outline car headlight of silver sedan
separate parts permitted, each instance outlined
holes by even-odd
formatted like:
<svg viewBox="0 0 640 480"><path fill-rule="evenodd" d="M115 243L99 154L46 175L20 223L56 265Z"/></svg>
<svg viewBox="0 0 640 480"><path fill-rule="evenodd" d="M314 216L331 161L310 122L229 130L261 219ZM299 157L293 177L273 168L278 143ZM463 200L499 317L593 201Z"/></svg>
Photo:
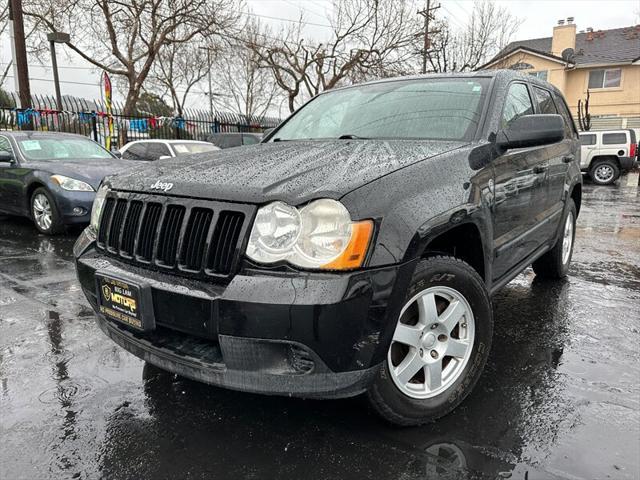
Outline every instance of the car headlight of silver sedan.
<svg viewBox="0 0 640 480"><path fill-rule="evenodd" d="M353 223L347 210L340 202L330 199L320 199L312 202L300 209L279 201L271 203L260 208L257 213L249 240L246 253L249 258L259 263L270 264L285 261L293 265L304 268L334 270L346 270L360 267L364 262L373 230L373 223L370 219Z"/></svg>
<svg viewBox="0 0 640 480"><path fill-rule="evenodd" d="M91 192L95 191L93 187L86 182L69 177L61 175L52 175L51 178L53 182L60 186L62 189L70 191L84 191Z"/></svg>
<svg viewBox="0 0 640 480"><path fill-rule="evenodd" d="M93 203L90 222L90 226L97 232L99 226L100 218L106 197L109 191L109 186L104 184L99 187L97 192Z"/></svg>

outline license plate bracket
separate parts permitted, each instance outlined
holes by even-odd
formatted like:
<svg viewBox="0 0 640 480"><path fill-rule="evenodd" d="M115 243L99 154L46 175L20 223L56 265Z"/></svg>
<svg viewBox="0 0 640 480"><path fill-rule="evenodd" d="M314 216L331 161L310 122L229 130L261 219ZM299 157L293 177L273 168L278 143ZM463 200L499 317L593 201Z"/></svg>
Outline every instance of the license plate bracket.
<svg viewBox="0 0 640 480"><path fill-rule="evenodd" d="M137 331L150 331L155 329L155 320L150 285L134 281L108 273L98 272L96 276L96 284L99 312L108 319L125 325Z"/></svg>

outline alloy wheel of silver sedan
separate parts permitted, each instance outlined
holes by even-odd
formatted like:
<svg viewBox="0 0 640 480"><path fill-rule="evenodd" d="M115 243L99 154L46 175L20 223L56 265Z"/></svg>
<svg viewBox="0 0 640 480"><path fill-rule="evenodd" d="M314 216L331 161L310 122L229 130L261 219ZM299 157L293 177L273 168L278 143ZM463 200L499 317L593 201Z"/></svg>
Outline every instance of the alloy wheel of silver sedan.
<svg viewBox="0 0 640 480"><path fill-rule="evenodd" d="M409 300L402 310L387 357L391 378L400 391L411 398L422 399L434 397L445 391L459 378L468 362L474 345L475 329L474 317L470 305L461 293L452 288L443 286L434 286L421 291Z"/></svg>
<svg viewBox="0 0 640 480"><path fill-rule="evenodd" d="M606 183L611 182L615 174L614 168L605 163L597 166L594 172L594 177L595 175L597 181L601 183Z"/></svg>
<svg viewBox="0 0 640 480"><path fill-rule="evenodd" d="M37 225L43 230L50 230L52 223L52 208L48 198L42 193L37 193L34 197L32 203L32 210L33 218Z"/></svg>
<svg viewBox="0 0 640 480"><path fill-rule="evenodd" d="M569 212L566 219L564 228L564 232L562 242L562 262L565 266L569 261L571 254L574 235L573 236L574 226L574 220L573 213Z"/></svg>

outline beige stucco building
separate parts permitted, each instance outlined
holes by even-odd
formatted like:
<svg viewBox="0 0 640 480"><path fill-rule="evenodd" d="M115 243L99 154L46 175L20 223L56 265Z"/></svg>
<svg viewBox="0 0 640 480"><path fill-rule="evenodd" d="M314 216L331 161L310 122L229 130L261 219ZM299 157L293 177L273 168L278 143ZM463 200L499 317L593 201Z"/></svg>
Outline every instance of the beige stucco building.
<svg viewBox="0 0 640 480"><path fill-rule="evenodd" d="M481 69L508 68L522 71L546 80L555 85L563 92L573 115L577 119L578 101L585 99L589 90L589 111L592 116L592 129L621 128L640 128L640 25L630 27L599 31L591 29L577 33L573 18L558 21L551 37L512 42Z"/></svg>

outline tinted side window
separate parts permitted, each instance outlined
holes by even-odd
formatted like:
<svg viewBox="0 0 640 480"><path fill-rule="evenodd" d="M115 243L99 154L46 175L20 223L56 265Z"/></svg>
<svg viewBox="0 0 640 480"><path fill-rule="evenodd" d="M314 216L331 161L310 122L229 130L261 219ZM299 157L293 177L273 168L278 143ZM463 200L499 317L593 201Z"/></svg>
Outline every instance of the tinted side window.
<svg viewBox="0 0 640 480"><path fill-rule="evenodd" d="M557 110L551 95L549 91L536 87L534 87L535 96L538 109L538 113L545 114L558 114Z"/></svg>
<svg viewBox="0 0 640 480"><path fill-rule="evenodd" d="M513 121L522 116L532 114L533 112L533 106L526 85L519 83L515 83L510 86L503 110L502 119L501 123L503 128L508 127Z"/></svg>
<svg viewBox="0 0 640 480"><path fill-rule="evenodd" d="M131 146L123 153L122 158L126 159L137 160L146 160L145 156L146 150L146 145L142 143L138 143Z"/></svg>
<svg viewBox="0 0 640 480"><path fill-rule="evenodd" d="M8 139L5 137L0 136L0 151L12 153L12 149Z"/></svg>
<svg viewBox="0 0 640 480"><path fill-rule="evenodd" d="M610 133L608 134L603 134L602 136L603 138L602 143L607 145L618 144L627 144L627 138L625 133Z"/></svg>
<svg viewBox="0 0 640 480"><path fill-rule="evenodd" d="M581 134L580 137L581 145L585 146L594 145L596 144L596 135L594 134Z"/></svg>
<svg viewBox="0 0 640 480"><path fill-rule="evenodd" d="M570 138L574 137L577 132L573 119L563 98L556 94L554 94L555 101L559 112L562 116L564 120L565 126L565 137Z"/></svg>
<svg viewBox="0 0 640 480"><path fill-rule="evenodd" d="M250 145L254 144L259 143L259 140L257 138L250 135L243 135L243 144L246 145Z"/></svg>
<svg viewBox="0 0 640 480"><path fill-rule="evenodd" d="M156 142L147 143L146 159L151 160L158 160L162 156L171 156L168 147L164 143Z"/></svg>

